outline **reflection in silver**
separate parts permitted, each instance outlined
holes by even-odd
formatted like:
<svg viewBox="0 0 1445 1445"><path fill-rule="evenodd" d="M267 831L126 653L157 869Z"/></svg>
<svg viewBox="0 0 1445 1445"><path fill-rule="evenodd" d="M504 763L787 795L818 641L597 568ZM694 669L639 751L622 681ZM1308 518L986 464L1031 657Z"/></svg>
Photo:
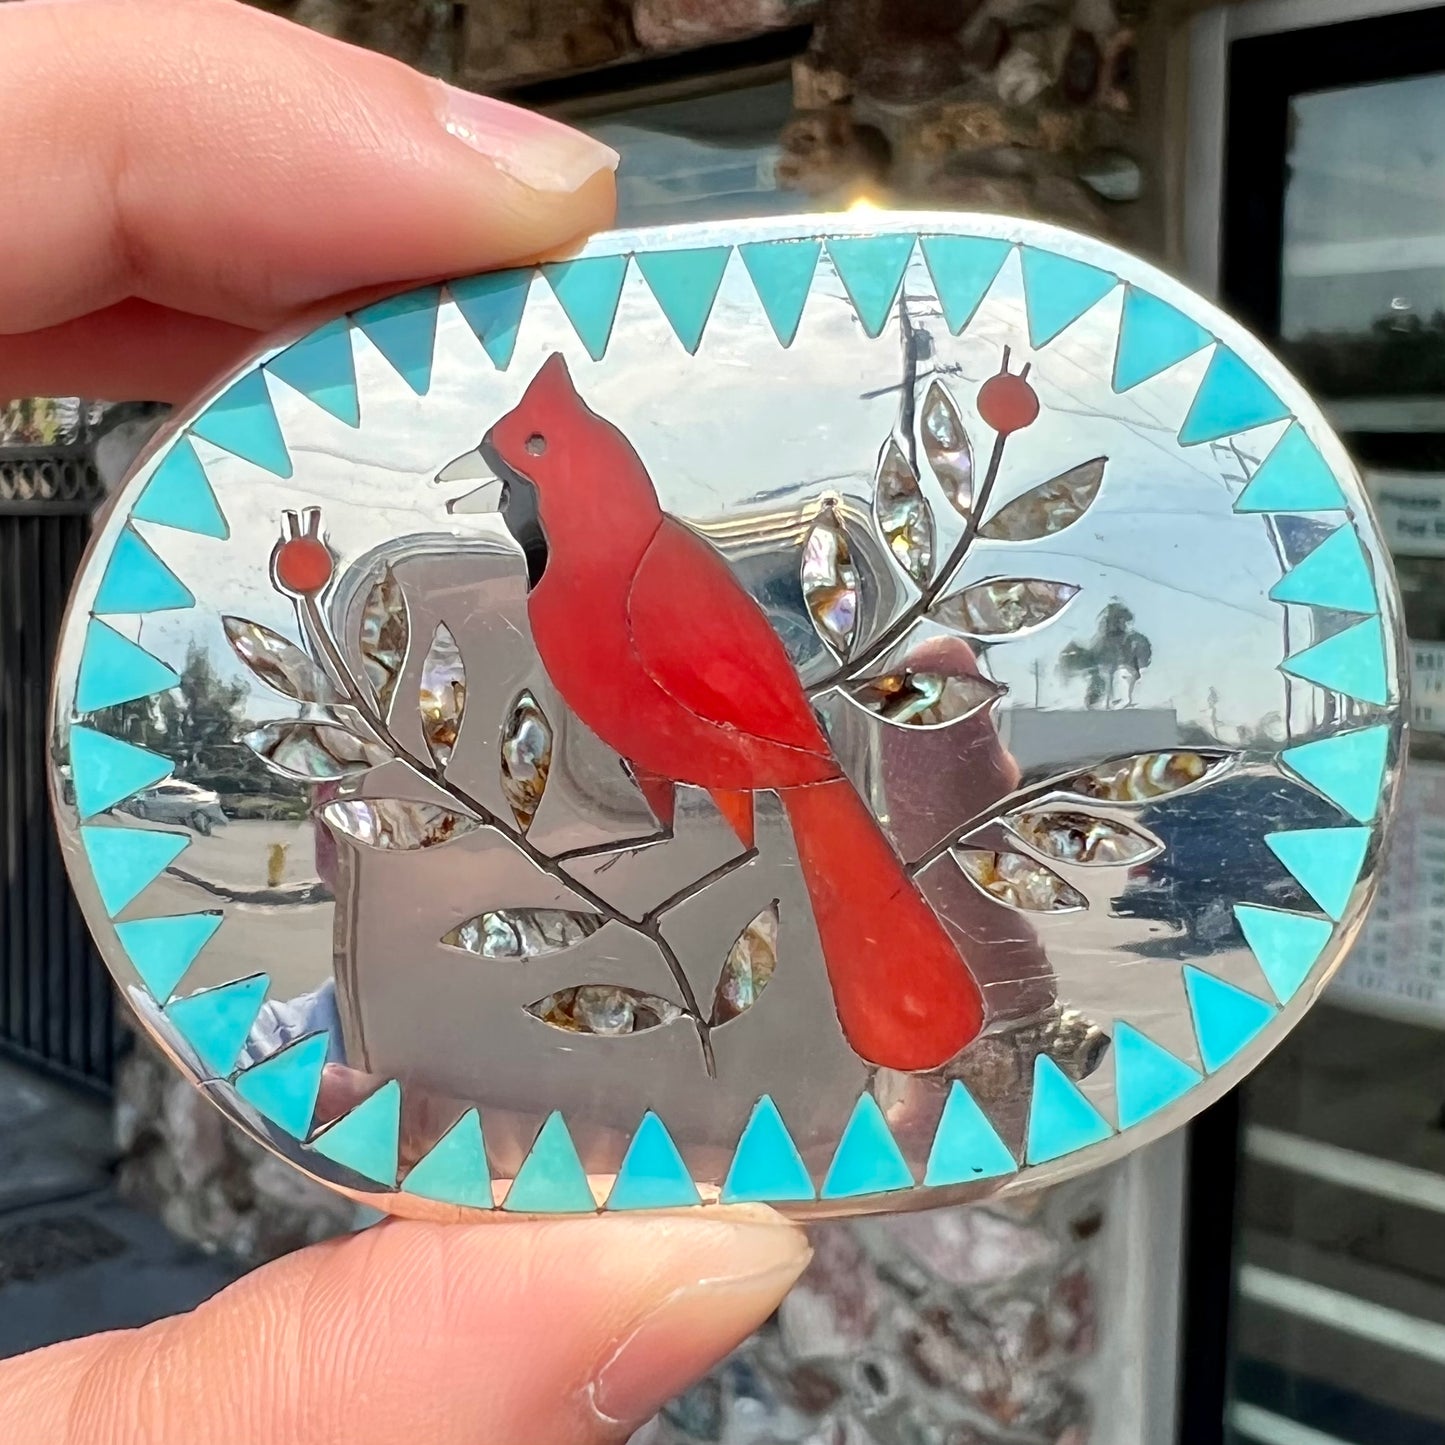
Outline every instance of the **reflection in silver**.
<svg viewBox="0 0 1445 1445"><path fill-rule="evenodd" d="M551 766L553 739L551 726L532 693L526 689L518 695L504 726L500 744L502 787L519 827L524 830L529 826L542 800Z"/></svg>
<svg viewBox="0 0 1445 1445"><path fill-rule="evenodd" d="M862 681L851 689L851 696L864 707L893 723L915 726L937 726L969 717L995 702L1006 691L1002 686L977 674L949 676L936 672L905 669Z"/></svg>
<svg viewBox="0 0 1445 1445"><path fill-rule="evenodd" d="M1102 865L1143 862L1159 854L1163 848L1156 840L1118 821L1090 816L1084 813L1026 809L1007 815L1003 820L1020 838L1049 858L1076 863Z"/></svg>
<svg viewBox="0 0 1445 1445"><path fill-rule="evenodd" d="M321 819L336 831L359 842L376 848L407 851L439 846L480 826L478 820L434 805L396 799L351 800L329 802L320 811Z"/></svg>
<svg viewBox="0 0 1445 1445"><path fill-rule="evenodd" d="M1031 540L1062 531L1079 519L1095 500L1103 478L1106 458L1099 457L1075 467L1030 490L1001 508L981 530L982 537L994 540L1019 541Z"/></svg>
<svg viewBox="0 0 1445 1445"><path fill-rule="evenodd" d="M887 544L905 571L917 582L926 580L932 564L934 541L933 519L914 472L895 441L890 439L880 461L875 496L877 522Z"/></svg>
<svg viewBox="0 0 1445 1445"><path fill-rule="evenodd" d="M527 1006L526 1011L547 1024L566 1031L614 1036L644 1031L681 1017L683 1011L667 1000L631 989L601 984L588 984L562 990Z"/></svg>
<svg viewBox="0 0 1445 1445"><path fill-rule="evenodd" d="M974 499L974 467L971 445L957 408L942 382L935 380L930 384L925 397L922 416L922 437L925 456L954 508L965 517L971 515Z"/></svg>
<svg viewBox="0 0 1445 1445"><path fill-rule="evenodd" d="M779 900L774 900L749 922L730 949L718 984L711 1020L715 1026L738 1016L754 1004L771 979L776 968L779 924Z"/></svg>
<svg viewBox="0 0 1445 1445"><path fill-rule="evenodd" d="M363 609L360 628L360 648L367 677L374 691L382 716L386 715L405 656L409 637L409 626L405 595L388 564L368 593Z"/></svg>
<svg viewBox="0 0 1445 1445"><path fill-rule="evenodd" d="M1002 579L974 585L956 596L943 599L930 610L931 619L975 636L1016 634L1047 621L1060 611L1080 589L1075 585L1033 579Z"/></svg>
<svg viewBox="0 0 1445 1445"><path fill-rule="evenodd" d="M1082 795L1108 801L1124 803L1140 802L1164 796L1199 782L1228 766L1229 758L1223 755L1208 756L1192 751L1172 751L1140 754L1088 770L1071 780L1069 789Z"/></svg>
<svg viewBox="0 0 1445 1445"><path fill-rule="evenodd" d="M464 664L454 636L446 624L438 624L423 665L420 688L420 704L422 728L427 746L436 763L443 768L450 761L460 727L466 700L466 681Z"/></svg>
<svg viewBox="0 0 1445 1445"><path fill-rule="evenodd" d="M241 617L227 616L222 619L226 636L236 654L256 677L283 695L303 702L327 703L337 700L336 690L318 665L299 647L271 629Z"/></svg>
<svg viewBox="0 0 1445 1445"><path fill-rule="evenodd" d="M804 599L819 633L842 656L847 656L857 629L859 604L859 574L852 558L847 537L832 505L822 509L806 538L801 566L801 582Z"/></svg>
<svg viewBox="0 0 1445 1445"><path fill-rule="evenodd" d="M1014 908L1034 912L1067 912L1087 909L1087 902L1081 893L1043 864L1019 854L958 848L953 851L966 876L988 895Z"/></svg>
<svg viewBox="0 0 1445 1445"><path fill-rule="evenodd" d="M336 726L304 720L267 723L244 735L241 741L283 776L303 781L339 779L357 774L386 761L390 756L385 748Z"/></svg>
<svg viewBox="0 0 1445 1445"><path fill-rule="evenodd" d="M467 920L443 936L440 942L486 958L507 959L534 958L561 951L583 940L600 928L604 920L597 915L558 909L503 909L485 912Z"/></svg>

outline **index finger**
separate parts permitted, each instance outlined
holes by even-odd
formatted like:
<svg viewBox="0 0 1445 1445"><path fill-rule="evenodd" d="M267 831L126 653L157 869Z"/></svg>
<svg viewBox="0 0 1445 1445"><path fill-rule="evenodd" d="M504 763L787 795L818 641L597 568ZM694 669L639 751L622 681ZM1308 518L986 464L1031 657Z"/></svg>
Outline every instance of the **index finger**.
<svg viewBox="0 0 1445 1445"><path fill-rule="evenodd" d="M611 220L615 152L568 127L499 102L448 87L387 58L337 42L230 0L27 0L0 6L0 135L11 161L0 173L0 213L26 223L0 227L0 335L48 328L131 297L245 327L262 328L322 298L379 285L502 266L556 249Z"/></svg>

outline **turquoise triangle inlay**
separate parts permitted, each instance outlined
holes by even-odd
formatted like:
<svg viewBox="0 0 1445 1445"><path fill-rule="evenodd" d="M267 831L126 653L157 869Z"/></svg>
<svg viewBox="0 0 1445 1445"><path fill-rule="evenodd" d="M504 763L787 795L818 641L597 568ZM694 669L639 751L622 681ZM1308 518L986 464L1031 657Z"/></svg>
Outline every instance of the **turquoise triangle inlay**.
<svg viewBox="0 0 1445 1445"><path fill-rule="evenodd" d="M159 464L137 501L131 513L133 518L223 540L229 538L229 530L202 466L189 439L180 437Z"/></svg>
<svg viewBox="0 0 1445 1445"><path fill-rule="evenodd" d="M644 1116L629 1146L607 1201L607 1208L617 1210L664 1208L702 1203L700 1197L686 1165L662 1122L654 1112L649 1111Z"/></svg>
<svg viewBox="0 0 1445 1445"><path fill-rule="evenodd" d="M815 1198L815 1190L803 1160L771 1096L763 1095L756 1104L740 1138L720 1196L721 1203L802 1201Z"/></svg>
<svg viewBox="0 0 1445 1445"><path fill-rule="evenodd" d="M1119 1128L1127 1128L1154 1114L1179 1098L1201 1081L1202 1075L1195 1069L1122 1020L1117 1024L1113 1040L1116 1065L1116 1093Z"/></svg>
<svg viewBox="0 0 1445 1445"><path fill-rule="evenodd" d="M967 325L995 280L1011 248L1011 242L992 238L943 235L920 236L920 246L950 331L957 335Z"/></svg>
<svg viewBox="0 0 1445 1445"><path fill-rule="evenodd" d="M433 1200L464 1207L491 1208L494 1202L480 1119L478 1111L474 1108L468 1110L409 1171L402 1185L402 1191Z"/></svg>
<svg viewBox="0 0 1445 1445"><path fill-rule="evenodd" d="M840 1141L821 1190L823 1199L843 1198L910 1188L915 1182L874 1097L866 1093L860 1096Z"/></svg>
<svg viewBox="0 0 1445 1445"><path fill-rule="evenodd" d="M1358 878L1371 837L1370 827L1320 828L1265 834L1265 842L1305 890L1336 923L1342 918Z"/></svg>
<svg viewBox="0 0 1445 1445"><path fill-rule="evenodd" d="M235 1066L264 1000L269 983L269 976L263 973L171 1001L164 1010L167 1020L194 1050L209 1075L217 1077L229 1075Z"/></svg>
<svg viewBox="0 0 1445 1445"><path fill-rule="evenodd" d="M1370 703L1384 704L1389 700L1383 632L1379 618L1373 617L1340 632L1287 659L1281 665L1283 671Z"/></svg>
<svg viewBox="0 0 1445 1445"><path fill-rule="evenodd" d="M1156 296L1128 285L1125 292L1113 380L1114 390L1123 392L1155 376L1202 349L1213 340L1211 334L1196 322Z"/></svg>
<svg viewBox="0 0 1445 1445"><path fill-rule="evenodd" d="M88 627L77 680L75 707L78 712L86 713L169 689L179 682L179 677L172 669L103 622L92 620Z"/></svg>
<svg viewBox="0 0 1445 1445"><path fill-rule="evenodd" d="M1381 725L1343 733L1288 749L1281 753L1281 761L1300 778L1314 787L1360 822L1371 822L1377 814L1388 753L1389 726Z"/></svg>
<svg viewBox="0 0 1445 1445"><path fill-rule="evenodd" d="M256 369L246 373L215 401L190 427L191 433L282 478L291 478L293 467L262 370Z"/></svg>
<svg viewBox="0 0 1445 1445"><path fill-rule="evenodd" d="M821 248L821 241L809 239L743 243L738 249L771 326L780 344L787 348L794 340L811 287Z"/></svg>
<svg viewBox="0 0 1445 1445"><path fill-rule="evenodd" d="M430 286L382 300L353 314L352 319L417 395L425 395L430 388L441 290L440 286Z"/></svg>
<svg viewBox="0 0 1445 1445"><path fill-rule="evenodd" d="M1270 591L1269 596L1275 601L1317 606L1358 613L1374 613L1378 608L1373 577L1366 557L1352 526L1345 524L1337 529L1293 567Z"/></svg>
<svg viewBox="0 0 1445 1445"><path fill-rule="evenodd" d="M94 614L141 613L194 606L193 595L139 535L127 526L118 535L92 607Z"/></svg>
<svg viewBox="0 0 1445 1445"><path fill-rule="evenodd" d="M162 1004L166 1003L200 951L220 926L223 915L218 911L128 921L116 925L117 935L130 960L149 992Z"/></svg>
<svg viewBox="0 0 1445 1445"><path fill-rule="evenodd" d="M236 1092L256 1111L292 1137L304 1140L309 1134L330 1046L329 1033L321 1032L306 1037L242 1071L235 1079Z"/></svg>
<svg viewBox="0 0 1445 1445"><path fill-rule="evenodd" d="M125 827L91 827L81 828L82 839L102 902L110 916L116 915L154 880L189 844L189 835L177 832L154 831Z"/></svg>
<svg viewBox="0 0 1445 1445"><path fill-rule="evenodd" d="M1026 1150L1027 1163L1034 1164L1045 1162L1109 1138L1113 1131L1107 1121L1049 1057L1041 1054L1036 1056Z"/></svg>
<svg viewBox="0 0 1445 1445"><path fill-rule="evenodd" d="M682 344L691 353L697 352L731 252L727 245L674 251L637 252L635 258L638 268Z"/></svg>
<svg viewBox="0 0 1445 1445"><path fill-rule="evenodd" d="M1220 343L1210 360L1208 368L1178 437L1180 445L1189 446L1214 440L1285 418L1290 412L1269 387L1235 352Z"/></svg>
<svg viewBox="0 0 1445 1445"><path fill-rule="evenodd" d="M1183 971L1201 1057L1208 1072L1215 1072L1230 1060L1256 1036L1276 1014L1274 1006L1218 978L1186 965Z"/></svg>
<svg viewBox="0 0 1445 1445"><path fill-rule="evenodd" d="M925 1185L942 1186L995 1177L1016 1171L1017 1162L973 1097L959 1080L952 1083L936 1132L924 1179Z"/></svg>
<svg viewBox="0 0 1445 1445"><path fill-rule="evenodd" d="M170 774L174 766L173 761L142 748L88 728L77 726L71 729L69 741L71 766L78 810L81 818L86 819Z"/></svg>
<svg viewBox="0 0 1445 1445"><path fill-rule="evenodd" d="M1247 942L1277 999L1283 1004L1289 1001L1312 969L1334 930L1328 921L1302 914L1248 905L1235 905L1234 913Z"/></svg>
<svg viewBox="0 0 1445 1445"><path fill-rule="evenodd" d="M898 233L863 237L830 237L826 243L828 252L867 335L876 338L881 332L897 295L913 249L914 235Z"/></svg>
<svg viewBox="0 0 1445 1445"><path fill-rule="evenodd" d="M508 1190L503 1206L505 1210L530 1213L592 1212L597 1207L585 1172L561 1113L554 1111L544 1123L529 1153Z"/></svg>
<svg viewBox="0 0 1445 1445"><path fill-rule="evenodd" d="M1053 252L1026 246L1020 251L1030 340L1035 349L1044 346L1111 292L1117 283L1116 275L1091 265Z"/></svg>
<svg viewBox="0 0 1445 1445"><path fill-rule="evenodd" d="M524 314L533 273L531 267L473 276L448 282L448 290L459 311L498 369L505 369L509 364L515 348L519 327Z"/></svg>
<svg viewBox="0 0 1445 1445"><path fill-rule="evenodd" d="M578 336L594 360L601 360L605 353L614 321L627 268L627 257L623 255L593 257L544 265L542 271Z"/></svg>
<svg viewBox="0 0 1445 1445"><path fill-rule="evenodd" d="M397 1173L400 1125L401 1085L392 1079L309 1142L309 1148L338 1164L382 1185L394 1188Z"/></svg>
<svg viewBox="0 0 1445 1445"><path fill-rule="evenodd" d="M307 397L332 416L354 428L360 425L360 412L350 325L346 317L341 317L327 323L265 363L267 371Z"/></svg>
<svg viewBox="0 0 1445 1445"><path fill-rule="evenodd" d="M1346 509L1347 501L1333 473L1316 446L1310 441L1303 428L1296 421L1265 458L1235 502L1234 509L1239 512L1300 511L1325 511Z"/></svg>

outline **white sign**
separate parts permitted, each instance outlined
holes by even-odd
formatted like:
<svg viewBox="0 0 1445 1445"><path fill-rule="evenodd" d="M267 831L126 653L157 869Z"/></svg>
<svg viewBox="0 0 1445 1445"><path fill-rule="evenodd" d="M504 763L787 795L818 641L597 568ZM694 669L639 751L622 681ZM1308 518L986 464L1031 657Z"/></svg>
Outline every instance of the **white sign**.
<svg viewBox="0 0 1445 1445"><path fill-rule="evenodd" d="M1410 722L1412 728L1426 732L1445 733L1445 643L1412 641L1408 643L1410 674Z"/></svg>
<svg viewBox="0 0 1445 1445"><path fill-rule="evenodd" d="M1445 474L1375 471L1366 472L1367 488L1380 524L1383 541L1392 554L1445 557Z"/></svg>
<svg viewBox="0 0 1445 1445"><path fill-rule="evenodd" d="M1379 891L1360 935L1327 992L1335 1002L1360 1004L1411 1021L1445 1027L1445 764L1413 759L1407 765L1401 789L1401 803L1384 865Z"/></svg>

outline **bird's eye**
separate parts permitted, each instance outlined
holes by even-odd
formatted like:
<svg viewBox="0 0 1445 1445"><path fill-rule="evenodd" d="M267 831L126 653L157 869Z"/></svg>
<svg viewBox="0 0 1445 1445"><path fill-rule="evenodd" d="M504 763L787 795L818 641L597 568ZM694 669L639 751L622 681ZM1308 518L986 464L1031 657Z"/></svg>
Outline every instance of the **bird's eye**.
<svg viewBox="0 0 1445 1445"><path fill-rule="evenodd" d="M546 452L547 446L546 438L540 434L532 434L525 443L525 449L530 456L541 456Z"/></svg>

